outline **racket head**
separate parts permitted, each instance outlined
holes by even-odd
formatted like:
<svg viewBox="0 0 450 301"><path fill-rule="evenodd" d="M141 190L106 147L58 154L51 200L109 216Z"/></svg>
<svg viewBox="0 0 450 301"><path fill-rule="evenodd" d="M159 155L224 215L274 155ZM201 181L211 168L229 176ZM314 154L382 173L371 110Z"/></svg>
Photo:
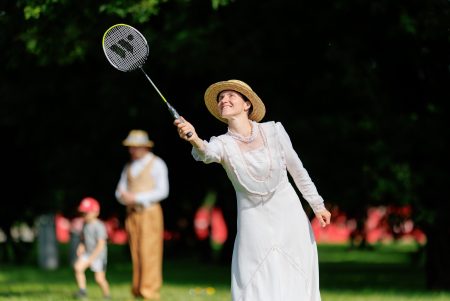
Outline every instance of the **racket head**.
<svg viewBox="0 0 450 301"><path fill-rule="evenodd" d="M107 29L103 36L102 44L105 55L109 62L117 69L125 72L134 70L141 67L145 62L148 56L149 52L148 44L144 36L132 26L125 24L116 24Z"/></svg>

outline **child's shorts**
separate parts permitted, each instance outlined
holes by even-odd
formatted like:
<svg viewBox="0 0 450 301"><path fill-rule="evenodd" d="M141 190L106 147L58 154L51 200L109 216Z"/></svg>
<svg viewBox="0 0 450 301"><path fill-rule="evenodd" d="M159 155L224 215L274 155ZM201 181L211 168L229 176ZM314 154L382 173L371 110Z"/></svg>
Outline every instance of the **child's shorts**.
<svg viewBox="0 0 450 301"><path fill-rule="evenodd" d="M101 272L106 271L106 261L101 258L97 258L92 262L90 266L90 270L93 272ZM82 260L84 261L88 261L89 255L85 254L84 253L81 257Z"/></svg>

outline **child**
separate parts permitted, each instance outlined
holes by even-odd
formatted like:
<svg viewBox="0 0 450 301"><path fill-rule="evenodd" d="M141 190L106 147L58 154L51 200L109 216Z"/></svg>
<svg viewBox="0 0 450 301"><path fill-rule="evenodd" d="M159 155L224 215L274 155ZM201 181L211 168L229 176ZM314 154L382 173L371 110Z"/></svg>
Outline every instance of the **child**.
<svg viewBox="0 0 450 301"><path fill-rule="evenodd" d="M100 286L104 299L110 299L109 283L106 279L105 275L107 259L107 235L106 228L102 221L98 219L100 208L98 201L90 197L86 197L81 202L77 210L83 215L84 223L78 247L76 252L77 258L74 265L75 276L79 290L75 293L74 297L79 298L87 298L85 270L89 267L95 274L96 283Z"/></svg>

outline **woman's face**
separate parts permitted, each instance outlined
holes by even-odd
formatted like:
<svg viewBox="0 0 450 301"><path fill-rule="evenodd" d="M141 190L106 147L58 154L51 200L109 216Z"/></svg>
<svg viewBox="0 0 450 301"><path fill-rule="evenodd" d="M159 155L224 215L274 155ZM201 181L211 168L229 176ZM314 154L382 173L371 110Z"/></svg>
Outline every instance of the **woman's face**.
<svg viewBox="0 0 450 301"><path fill-rule="evenodd" d="M234 116L244 115L248 117L248 113L247 113L251 106L250 101L246 101L241 94L235 91L231 90L223 90L218 96L217 102L219 111L223 118L228 119Z"/></svg>

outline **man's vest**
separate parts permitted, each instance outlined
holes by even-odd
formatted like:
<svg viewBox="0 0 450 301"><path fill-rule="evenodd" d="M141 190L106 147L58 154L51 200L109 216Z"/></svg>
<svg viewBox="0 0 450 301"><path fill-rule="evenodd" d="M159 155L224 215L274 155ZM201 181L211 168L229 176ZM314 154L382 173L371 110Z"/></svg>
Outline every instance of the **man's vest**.
<svg viewBox="0 0 450 301"><path fill-rule="evenodd" d="M146 191L152 190L154 186L154 180L151 174L151 171L153 167L153 164L157 156L153 156L138 175L132 176L130 171L130 167L127 168L127 186L129 191L133 193L138 193ZM137 204L132 206L128 206L128 210L135 211L139 211L145 208L141 204Z"/></svg>

